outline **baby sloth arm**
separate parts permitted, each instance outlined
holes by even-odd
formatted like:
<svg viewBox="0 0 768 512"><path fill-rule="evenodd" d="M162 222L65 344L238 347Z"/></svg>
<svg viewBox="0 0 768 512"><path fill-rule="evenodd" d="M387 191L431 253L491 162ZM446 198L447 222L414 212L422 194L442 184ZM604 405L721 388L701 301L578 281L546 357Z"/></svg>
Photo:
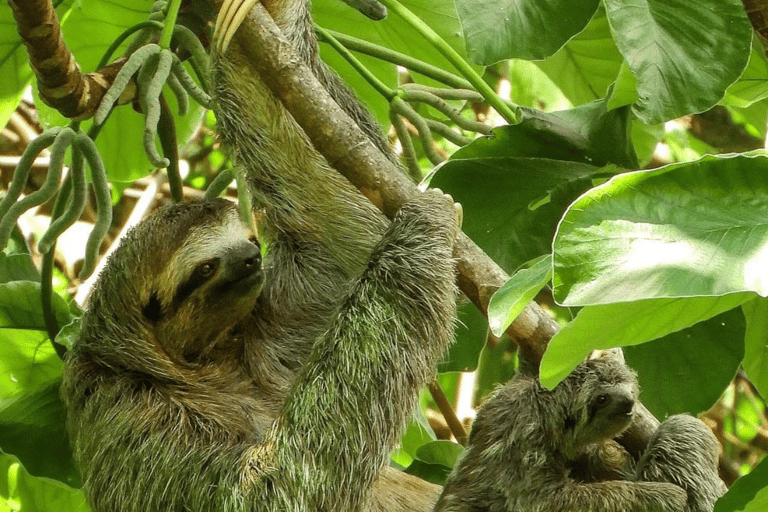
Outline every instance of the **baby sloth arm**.
<svg viewBox="0 0 768 512"><path fill-rule="evenodd" d="M375 480L416 402L417 390L429 380L438 359L450 340L450 326L455 315L452 246L458 231L459 215L451 199L437 191L429 191L403 207L373 252L368 266L342 303L336 318L315 345L306 364L300 372L275 424L268 432L262 449L254 453L249 465L256 501L266 503L262 510L356 510L360 503L365 503Z"/></svg>

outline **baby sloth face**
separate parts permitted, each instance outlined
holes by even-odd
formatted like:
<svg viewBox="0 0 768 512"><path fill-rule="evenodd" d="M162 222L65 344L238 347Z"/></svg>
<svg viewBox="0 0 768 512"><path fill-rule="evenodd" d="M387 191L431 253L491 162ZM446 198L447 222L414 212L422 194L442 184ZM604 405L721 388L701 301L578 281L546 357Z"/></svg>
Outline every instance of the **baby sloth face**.
<svg viewBox="0 0 768 512"><path fill-rule="evenodd" d="M561 384L564 395L577 398L564 404L568 410L565 422L565 432L571 433L575 448L614 438L630 425L639 390L635 374L624 363L620 353L614 355L610 353L599 358L585 361Z"/></svg>

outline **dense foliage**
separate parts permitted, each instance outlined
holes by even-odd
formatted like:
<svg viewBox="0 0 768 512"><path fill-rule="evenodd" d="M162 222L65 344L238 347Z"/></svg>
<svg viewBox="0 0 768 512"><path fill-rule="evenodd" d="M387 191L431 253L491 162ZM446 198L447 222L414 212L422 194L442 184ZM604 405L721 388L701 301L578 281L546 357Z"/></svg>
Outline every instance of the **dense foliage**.
<svg viewBox="0 0 768 512"><path fill-rule="evenodd" d="M534 296L548 303L563 329L553 338L542 363L542 382L553 387L593 349L625 346L628 361L639 373L644 403L658 418L683 411L699 415L719 402L733 411L719 427L730 460L757 463L742 452L755 453L768 423L763 397L768 396L768 166L763 152L745 153L743 146L693 132L698 114L719 107L754 140L765 139L768 89L768 59L740 0L641 0L630 3L619 0L455 0L403 0L406 5L472 65L496 91L508 84L515 123L508 125L477 101L449 100L464 115L498 125L490 137L479 137L463 147L436 132L415 142L421 171L429 171L435 162L433 142L441 155L451 155L429 175L431 184L451 193L464 206L464 231L513 277L492 299L489 323L493 334L499 337ZM57 388L61 364L49 340L40 304L40 277L22 240L15 236L0 258L0 465L0 510L87 510L71 463ZM337 0L316 0L315 17L320 26L414 58L429 66L410 70L409 80L429 86L463 81L437 72L456 73L443 55L421 39L411 23L391 13L386 20L373 23ZM94 70L105 49L123 30L144 20L152 2L129 0L65 0L57 6L66 40L84 70ZM479 398L514 372L508 339L486 346L488 324L470 304L462 308L458 341L442 368L441 383L448 392L456 387L456 371L478 369L475 396ZM128 108L116 108L96 141L115 194L153 169L141 148L143 120ZM33 78L9 8L1 8L0 21L0 126L5 125ZM394 461L438 481L461 448L439 440L422 416L410 426ZM764 510L768 503L766 464L744 465L743 476L718 504L717 512ZM349 83L387 126L391 101L370 85L326 44L322 55ZM179 143L214 147L209 131L197 132L204 108L198 106L176 119ZM360 54L362 65L387 87L398 91L397 54L388 61ZM65 343L77 323L78 306L56 295L52 305L59 325L69 325L57 337ZM67 124L59 114L37 101L44 126ZM219 149L205 154L208 167L226 167ZM417 114L430 121L441 119L439 111L420 103ZM751 382L747 395L730 385L740 368L741 382ZM193 167L188 183L208 183Z"/></svg>

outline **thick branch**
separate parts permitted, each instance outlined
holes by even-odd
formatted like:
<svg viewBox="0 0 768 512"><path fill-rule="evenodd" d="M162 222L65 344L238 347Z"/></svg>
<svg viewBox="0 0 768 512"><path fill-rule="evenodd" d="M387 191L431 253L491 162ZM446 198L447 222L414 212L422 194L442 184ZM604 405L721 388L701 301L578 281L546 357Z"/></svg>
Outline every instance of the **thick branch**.
<svg viewBox="0 0 768 512"><path fill-rule="evenodd" d="M413 183L369 141L356 124L335 102L310 69L304 65L290 44L283 36L264 7L258 3L236 34L239 45L251 55L250 60L268 85L307 134L315 147L330 163L389 217L393 216L402 204L419 192ZM457 242L454 255L458 260L458 282L461 289L486 316L490 296L509 278L505 272L466 236L462 234ZM529 360L540 361L549 339L559 330L557 323L533 301L508 329L508 333ZM637 446L646 444L659 422L643 407L639 407L638 417L625 436L634 451ZM221 0L215 0L219 8Z"/></svg>
<svg viewBox="0 0 768 512"><path fill-rule="evenodd" d="M252 56L251 61L270 87L307 134L318 151L340 172L389 217L393 216L404 202L419 192L415 185L369 141L352 119L338 106L312 72L301 60L261 4L257 4L237 33L238 43ZM458 258L459 284L463 292L486 314L490 296L509 277L465 235L460 235L454 255ZM533 302L507 331L524 352L536 360L540 359L548 341L558 329L557 324Z"/></svg>
<svg viewBox="0 0 768 512"><path fill-rule="evenodd" d="M54 8L50 0L7 0L13 11L19 33L28 51L30 64L36 75L40 97L49 106L56 109L64 116L71 119L83 119L92 115L126 59L121 59L95 72L84 75L62 37L60 24Z"/></svg>

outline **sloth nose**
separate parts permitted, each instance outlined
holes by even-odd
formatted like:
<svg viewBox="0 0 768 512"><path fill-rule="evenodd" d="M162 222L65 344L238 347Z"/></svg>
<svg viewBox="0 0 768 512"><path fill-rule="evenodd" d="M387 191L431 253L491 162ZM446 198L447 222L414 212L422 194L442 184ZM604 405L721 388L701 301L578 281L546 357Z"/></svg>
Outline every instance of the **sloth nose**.
<svg viewBox="0 0 768 512"><path fill-rule="evenodd" d="M260 246L249 241L245 241L230 248L224 260L223 273L223 279L230 282L239 280L249 276L259 271L261 267L261 261Z"/></svg>

